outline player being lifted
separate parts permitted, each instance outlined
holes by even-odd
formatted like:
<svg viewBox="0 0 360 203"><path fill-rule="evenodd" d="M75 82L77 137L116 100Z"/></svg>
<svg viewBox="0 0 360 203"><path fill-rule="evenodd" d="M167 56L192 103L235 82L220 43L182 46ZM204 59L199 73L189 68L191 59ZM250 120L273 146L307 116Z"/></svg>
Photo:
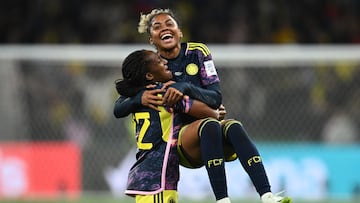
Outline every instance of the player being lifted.
<svg viewBox="0 0 360 203"><path fill-rule="evenodd" d="M213 60L210 52L206 45L201 43L185 42L181 42L183 35L173 14L169 9L154 9L148 14L142 14L140 20L138 30L141 33L148 33L150 44L154 45L161 57L165 58L168 62L168 66L174 76L175 83L170 86L187 95L192 91L192 97L205 103L209 106L215 109L221 107L222 100L219 80ZM237 120L229 119L222 122L222 130L224 147L225 159L230 160L238 158L242 166L249 176L263 203L287 202L291 202L291 198L275 195L272 193L266 172L263 165L261 157L256 147L248 135L243 125ZM182 119L185 125L194 121L198 122L198 126L194 125L190 126L184 125L179 133L178 150L181 165L191 168L196 168L204 165L208 172L209 178L215 197L218 202L230 202L227 192L226 179L225 177L218 178L220 173L208 165L209 158L206 157L206 153L213 150L207 136L200 136L191 132L201 129L201 123L194 118L188 115L183 115ZM160 102L156 90L146 90L141 92L135 96L124 100L119 100L115 102L114 114L117 118L127 116L136 106L143 105L158 110L157 105L162 104L172 107L178 100L178 97L173 97L172 91L167 91Z"/></svg>

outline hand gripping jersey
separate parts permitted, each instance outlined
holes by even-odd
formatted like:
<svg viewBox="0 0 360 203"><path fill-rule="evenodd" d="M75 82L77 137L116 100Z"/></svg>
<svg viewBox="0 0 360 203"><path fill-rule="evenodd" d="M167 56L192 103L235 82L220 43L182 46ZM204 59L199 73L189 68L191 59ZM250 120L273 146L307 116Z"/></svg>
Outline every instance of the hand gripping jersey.
<svg viewBox="0 0 360 203"><path fill-rule="evenodd" d="M154 110L146 107L139 107L136 111L132 113L133 123L135 128L138 151L136 155L137 160L130 170L128 178L127 189L125 193L129 195L143 194L144 195L155 194L165 190L176 190L179 177L179 162L176 148L178 135L179 130L182 124L179 121L177 112L187 113L192 105L193 101L189 99L179 101L173 109L174 113L170 113L166 108L159 106L160 112Z"/></svg>

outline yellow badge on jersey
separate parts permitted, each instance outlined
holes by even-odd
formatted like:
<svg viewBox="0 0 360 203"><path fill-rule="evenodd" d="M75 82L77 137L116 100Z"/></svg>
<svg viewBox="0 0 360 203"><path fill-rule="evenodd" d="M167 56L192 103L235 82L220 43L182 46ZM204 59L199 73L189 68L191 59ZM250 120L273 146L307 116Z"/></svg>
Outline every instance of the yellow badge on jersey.
<svg viewBox="0 0 360 203"><path fill-rule="evenodd" d="M199 69L197 65L193 63L189 64L186 66L186 73L189 75L195 75L197 74Z"/></svg>

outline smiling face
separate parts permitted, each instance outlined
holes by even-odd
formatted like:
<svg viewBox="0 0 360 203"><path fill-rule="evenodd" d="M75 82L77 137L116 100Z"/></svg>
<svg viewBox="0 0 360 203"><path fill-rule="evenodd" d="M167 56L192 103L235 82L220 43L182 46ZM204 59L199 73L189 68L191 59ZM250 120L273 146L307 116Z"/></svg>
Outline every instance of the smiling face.
<svg viewBox="0 0 360 203"><path fill-rule="evenodd" d="M152 51L147 51L147 57L148 65L147 67L148 71L146 75L147 80L153 81L156 82L166 82L172 79L173 76L171 72L168 68L167 64L167 60L164 59L159 56L159 55Z"/></svg>
<svg viewBox="0 0 360 203"><path fill-rule="evenodd" d="M161 54L162 51L170 51L176 49L180 49L180 41L183 36L182 32L179 28L177 23L174 18L172 18L169 14L163 13L162 13L153 17L150 24L150 30L149 28L150 34L150 43L154 45L158 50Z"/></svg>

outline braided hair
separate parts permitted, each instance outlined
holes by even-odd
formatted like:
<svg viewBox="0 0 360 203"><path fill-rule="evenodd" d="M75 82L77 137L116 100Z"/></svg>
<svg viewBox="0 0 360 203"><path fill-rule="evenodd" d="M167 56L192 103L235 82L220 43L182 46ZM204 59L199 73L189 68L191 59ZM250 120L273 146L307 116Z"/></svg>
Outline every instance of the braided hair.
<svg viewBox="0 0 360 203"><path fill-rule="evenodd" d="M149 60L147 50L137 50L128 55L123 62L122 67L122 71L123 79L117 79L115 82L117 92L121 95L129 97L136 95L139 90L146 88L144 87L152 82L146 79L146 74L148 71L148 64Z"/></svg>

